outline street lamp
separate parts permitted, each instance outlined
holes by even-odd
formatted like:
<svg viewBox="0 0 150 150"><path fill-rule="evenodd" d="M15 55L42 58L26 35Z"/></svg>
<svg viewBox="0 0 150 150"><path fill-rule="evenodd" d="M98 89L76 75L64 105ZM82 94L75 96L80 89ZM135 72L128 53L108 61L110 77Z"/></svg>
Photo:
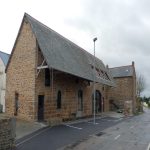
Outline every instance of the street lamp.
<svg viewBox="0 0 150 150"><path fill-rule="evenodd" d="M96 73L95 64L95 43L97 39L97 38L96 36L93 40L94 44L94 65L93 63L94 67L93 65L94 69L93 67L94 71L93 70L94 74L93 72L94 80L93 85L94 97L94 101L93 99L94 107L94 112L93 116L94 114L93 119L94 124L96 124L95 119L95 77Z"/></svg>

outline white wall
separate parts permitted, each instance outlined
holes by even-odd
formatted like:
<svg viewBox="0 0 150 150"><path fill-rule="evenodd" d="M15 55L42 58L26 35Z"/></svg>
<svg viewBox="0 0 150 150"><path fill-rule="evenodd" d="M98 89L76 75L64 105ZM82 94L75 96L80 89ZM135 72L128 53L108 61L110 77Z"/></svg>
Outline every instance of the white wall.
<svg viewBox="0 0 150 150"><path fill-rule="evenodd" d="M6 84L6 80L5 67L3 62L0 57L0 104L4 105L3 106L3 112L5 112L5 96Z"/></svg>

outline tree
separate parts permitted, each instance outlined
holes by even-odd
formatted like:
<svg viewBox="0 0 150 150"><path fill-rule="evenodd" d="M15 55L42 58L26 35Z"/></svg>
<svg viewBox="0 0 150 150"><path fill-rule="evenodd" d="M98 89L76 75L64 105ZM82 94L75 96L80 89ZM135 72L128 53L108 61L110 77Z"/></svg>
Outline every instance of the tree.
<svg viewBox="0 0 150 150"><path fill-rule="evenodd" d="M142 92L145 90L145 85L146 87L145 80L144 76L140 74L140 75L137 76L136 84L137 96L140 97Z"/></svg>

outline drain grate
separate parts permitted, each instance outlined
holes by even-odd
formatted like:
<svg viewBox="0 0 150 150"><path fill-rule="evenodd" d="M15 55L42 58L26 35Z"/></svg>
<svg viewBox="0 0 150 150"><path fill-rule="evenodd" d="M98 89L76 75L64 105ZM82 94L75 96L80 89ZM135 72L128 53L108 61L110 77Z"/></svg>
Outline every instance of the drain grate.
<svg viewBox="0 0 150 150"><path fill-rule="evenodd" d="M105 134L104 132L100 132L95 135L97 136L101 136Z"/></svg>

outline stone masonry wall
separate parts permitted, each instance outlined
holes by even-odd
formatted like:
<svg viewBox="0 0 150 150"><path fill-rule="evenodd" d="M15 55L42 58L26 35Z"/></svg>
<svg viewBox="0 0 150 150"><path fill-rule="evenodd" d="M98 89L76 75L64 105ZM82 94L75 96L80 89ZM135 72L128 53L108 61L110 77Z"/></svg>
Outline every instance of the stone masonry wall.
<svg viewBox="0 0 150 150"><path fill-rule="evenodd" d="M36 40L34 35L31 30L30 24L24 21L22 25L22 29L20 30L19 35L17 39L17 41L13 50L13 55L12 53L11 57L7 70L6 89L6 113L10 115L14 115L15 107L15 93L19 94L18 95L19 103L18 102L19 107L18 112L18 118L21 118L27 120L34 120L34 112L35 88L35 80L36 62L35 58L36 54Z"/></svg>
<svg viewBox="0 0 150 150"><path fill-rule="evenodd" d="M114 78L116 83L116 87L113 87L109 89L109 100L113 100L115 104L116 104L122 108L124 107L124 102L127 101L133 101L133 78L131 77L125 77L123 78Z"/></svg>
<svg viewBox="0 0 150 150"><path fill-rule="evenodd" d="M41 69L40 73L36 79L36 91L35 108L35 112L38 112L38 95L44 95L44 119L47 120L50 118L60 118L64 119L71 118L72 114L76 114L78 109L78 90L82 90L83 92L83 111L82 116L88 116L92 115L92 100L93 88L93 84L88 85L88 82L84 80L74 76L69 75L59 71L54 70L53 73L53 82L51 79L51 83L50 87L46 87L45 84L45 76L44 69ZM104 99L104 107L105 105L104 111L108 111L108 97L106 91L105 93L106 86L97 83L95 89L100 91L101 95L102 95L102 99ZM57 92L60 90L62 94L62 107L61 109L57 109L57 100L56 102L57 96ZM39 65L43 62L43 57L40 50L38 52L37 60L37 64ZM37 119L37 113L35 115ZM51 71L50 69L50 73L51 75Z"/></svg>
<svg viewBox="0 0 150 150"><path fill-rule="evenodd" d="M45 112L44 113L44 117L46 120L50 118L54 118L59 117L63 119L71 118L72 117L71 115L75 113L77 113L78 105L78 90L80 90L80 88L83 92L83 116L88 116L92 115L92 101L93 87L92 83L89 87L89 85L87 85L87 81L85 81L76 77L59 72L59 73L54 71L54 73L53 86L52 83L50 87L45 87L44 82L44 71L45 70L41 71L38 77L36 84L36 107L37 109L38 107L38 95L44 95L44 108ZM57 109L57 100L56 102L57 96L57 92L60 90L62 94L62 107L61 109ZM103 90L102 89L102 85L98 84L96 86L96 90L98 90L101 92L102 96L102 98L105 97L105 94ZM76 80L78 80L78 83L76 83ZM38 110L36 109L36 113Z"/></svg>
<svg viewBox="0 0 150 150"><path fill-rule="evenodd" d="M4 117L5 116L0 116L0 150L8 150L12 149L15 145L15 122L13 121L16 121L12 118Z"/></svg>

